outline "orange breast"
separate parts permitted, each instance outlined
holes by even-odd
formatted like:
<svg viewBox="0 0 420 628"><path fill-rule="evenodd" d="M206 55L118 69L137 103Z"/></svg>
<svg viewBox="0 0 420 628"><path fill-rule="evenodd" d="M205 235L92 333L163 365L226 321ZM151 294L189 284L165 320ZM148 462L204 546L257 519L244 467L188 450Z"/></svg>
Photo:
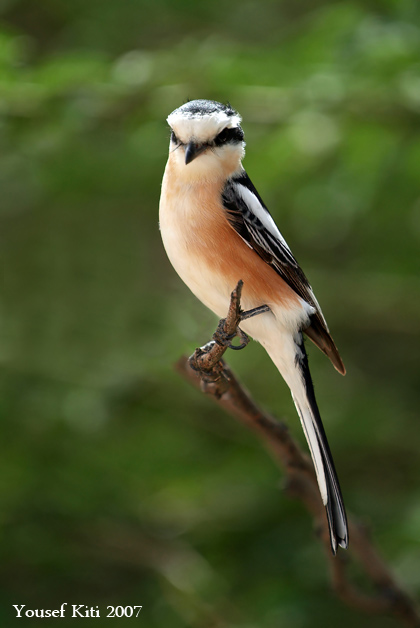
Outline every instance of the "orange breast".
<svg viewBox="0 0 420 628"><path fill-rule="evenodd" d="M296 294L271 266L266 263L255 251L250 248L230 225L227 220L225 211L222 204L215 206L213 198L220 198L220 190L210 190L208 186L202 186L196 197L196 211L187 218L187 244L191 257L205 258L207 266L217 275L224 276L227 280L231 291L240 278L244 281L243 294L243 304L246 309L264 303L268 305L277 304L287 309L299 305L299 299Z"/></svg>

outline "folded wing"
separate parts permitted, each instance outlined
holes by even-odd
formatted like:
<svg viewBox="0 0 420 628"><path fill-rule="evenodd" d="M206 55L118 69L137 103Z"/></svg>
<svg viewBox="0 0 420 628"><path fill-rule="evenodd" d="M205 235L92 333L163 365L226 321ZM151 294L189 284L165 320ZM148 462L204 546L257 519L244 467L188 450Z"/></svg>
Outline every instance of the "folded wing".
<svg viewBox="0 0 420 628"><path fill-rule="evenodd" d="M329 332L327 324L309 282L276 225L272 217L245 171L229 180L222 193L222 199L228 221L235 230L243 239L266 263L270 265L295 292L299 296L313 307L315 311L311 317L309 326L302 330L312 341L322 351L327 355L338 372L345 375L345 368L336 346Z"/></svg>

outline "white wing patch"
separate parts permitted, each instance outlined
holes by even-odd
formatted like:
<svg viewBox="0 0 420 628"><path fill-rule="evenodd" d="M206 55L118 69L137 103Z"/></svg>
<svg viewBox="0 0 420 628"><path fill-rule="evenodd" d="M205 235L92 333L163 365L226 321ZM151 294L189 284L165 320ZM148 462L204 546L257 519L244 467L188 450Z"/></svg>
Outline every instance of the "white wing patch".
<svg viewBox="0 0 420 628"><path fill-rule="evenodd" d="M234 183L234 186L237 193L242 199L252 213L257 217L268 232L276 239L281 242L282 246L292 254L290 248L278 228L269 212L263 207L258 199L253 192L243 185Z"/></svg>

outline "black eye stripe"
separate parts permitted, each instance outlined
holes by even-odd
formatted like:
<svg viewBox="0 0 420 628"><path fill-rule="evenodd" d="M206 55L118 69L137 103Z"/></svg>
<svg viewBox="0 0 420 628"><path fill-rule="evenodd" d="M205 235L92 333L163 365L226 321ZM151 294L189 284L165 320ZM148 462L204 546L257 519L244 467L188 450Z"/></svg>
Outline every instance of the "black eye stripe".
<svg viewBox="0 0 420 628"><path fill-rule="evenodd" d="M228 128L226 127L218 134L214 140L213 144L216 146L221 146L228 143L233 144L239 143L244 139L244 134L241 127ZM171 132L171 142L175 144L179 144L181 143L173 130Z"/></svg>
<svg viewBox="0 0 420 628"><path fill-rule="evenodd" d="M242 141L244 137L244 133L240 127L234 127L232 128L226 128L221 131L215 138L214 143L217 147L227 143L238 143Z"/></svg>

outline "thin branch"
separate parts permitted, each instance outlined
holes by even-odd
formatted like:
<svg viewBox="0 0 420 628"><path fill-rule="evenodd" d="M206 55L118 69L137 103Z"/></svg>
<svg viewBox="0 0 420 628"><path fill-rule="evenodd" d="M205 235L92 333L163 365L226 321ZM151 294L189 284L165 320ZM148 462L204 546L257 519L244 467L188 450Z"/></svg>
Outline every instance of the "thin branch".
<svg viewBox="0 0 420 628"><path fill-rule="evenodd" d="M335 557L331 553L327 520L317 484L315 473L309 458L291 436L285 424L276 420L257 405L222 358L235 334L245 340L245 336L238 326L241 320L240 302L242 286L240 281L232 294L227 318L221 320L211 342L195 351L189 358L184 356L176 363L176 369L190 382L212 396L215 401L247 427L253 430L262 440L271 453L276 463L286 471L286 491L302 502L313 518L315 527L324 546L330 569L332 584L337 595L348 605L368 613L393 615L409 628L420 628L420 616L417 608L406 592L401 589L375 548L365 527L353 517L349 516L350 546L347 554L342 551ZM374 587L376 593L371 595L363 592L348 578L348 565L351 557L355 559Z"/></svg>

